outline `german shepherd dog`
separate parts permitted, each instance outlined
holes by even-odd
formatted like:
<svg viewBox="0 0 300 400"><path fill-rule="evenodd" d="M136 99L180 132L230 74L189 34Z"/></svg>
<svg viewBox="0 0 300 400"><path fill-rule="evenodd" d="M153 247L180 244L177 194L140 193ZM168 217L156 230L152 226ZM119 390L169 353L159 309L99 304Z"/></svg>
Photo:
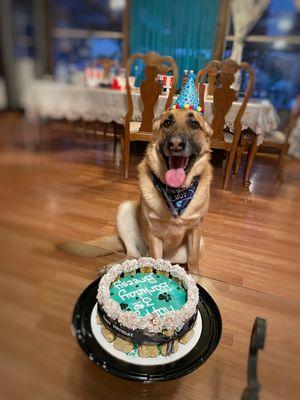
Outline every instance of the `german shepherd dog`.
<svg viewBox="0 0 300 400"><path fill-rule="evenodd" d="M208 209L210 196L210 186L212 175L212 168L210 164L210 138L212 131L210 126L201 114L192 110L184 109L177 109L164 112L159 120L155 122L152 139L147 148L145 156L138 168L139 174L139 184L141 196L139 201L126 201L120 205L117 214L117 236L106 237L85 243L66 242L59 247L70 253L90 257L95 257L117 251L126 251L127 256L138 257L149 255L154 258L163 258L175 263L187 264L190 272L199 273L199 262L203 245L201 230L203 219Z"/></svg>

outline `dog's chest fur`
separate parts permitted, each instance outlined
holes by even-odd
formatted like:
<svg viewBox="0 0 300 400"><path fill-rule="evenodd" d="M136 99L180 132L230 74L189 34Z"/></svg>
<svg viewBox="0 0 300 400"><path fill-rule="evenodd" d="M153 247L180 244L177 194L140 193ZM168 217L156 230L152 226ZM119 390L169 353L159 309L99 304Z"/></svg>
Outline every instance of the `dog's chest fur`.
<svg viewBox="0 0 300 400"><path fill-rule="evenodd" d="M160 237L163 241L165 250L172 249L176 248L181 245L188 230L195 226L199 225L199 218L194 218L188 221L181 217L176 219L172 217L172 219L168 221L164 221L158 218L150 212L148 221L150 230L154 233L155 236Z"/></svg>
<svg viewBox="0 0 300 400"><path fill-rule="evenodd" d="M157 202L155 208L151 207L142 197L141 202L141 210L143 219L151 232L155 236L163 240L164 249L167 250L175 249L182 244L188 231L198 226L199 225L205 211L204 209L199 210L192 201L188 206L184 213L179 217L175 218L171 215L170 211L164 202Z"/></svg>

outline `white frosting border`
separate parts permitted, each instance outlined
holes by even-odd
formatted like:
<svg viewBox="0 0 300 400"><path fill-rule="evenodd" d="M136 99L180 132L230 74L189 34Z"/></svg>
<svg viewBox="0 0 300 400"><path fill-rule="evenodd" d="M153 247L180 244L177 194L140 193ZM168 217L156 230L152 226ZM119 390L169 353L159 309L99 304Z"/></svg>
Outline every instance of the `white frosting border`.
<svg viewBox="0 0 300 400"><path fill-rule="evenodd" d="M100 280L98 288L97 300L107 314L111 319L116 320L125 327L132 330L141 329L146 329L150 332L158 333L165 329L170 330L180 330L187 321L195 314L199 300L199 294L198 289L194 280L183 268L178 265L173 265L168 261L160 259L155 259L148 257L144 257L139 259L126 260L121 264L117 264L110 268L104 276ZM134 311L123 311L119 303L110 297L110 287L117 277L123 273L129 273L143 267L150 267L156 270L165 271L181 281L187 292L187 301L181 309L174 311L170 311L167 315L160 317L154 312L144 317L138 316Z"/></svg>

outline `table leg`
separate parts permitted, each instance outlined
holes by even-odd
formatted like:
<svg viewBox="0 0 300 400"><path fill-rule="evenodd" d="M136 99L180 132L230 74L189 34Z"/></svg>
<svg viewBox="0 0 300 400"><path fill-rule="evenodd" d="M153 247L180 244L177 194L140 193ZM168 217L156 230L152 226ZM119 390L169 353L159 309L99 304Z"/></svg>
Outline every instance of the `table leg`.
<svg viewBox="0 0 300 400"><path fill-rule="evenodd" d="M108 123L104 123L103 130L103 137L106 138L109 125Z"/></svg>
<svg viewBox="0 0 300 400"><path fill-rule="evenodd" d="M250 181L249 178L250 174L253 164L256 154L257 146L257 142L258 134L257 136L254 132L253 135L253 139L248 151L248 153L246 165L243 182L244 186L248 187L250 185Z"/></svg>
<svg viewBox="0 0 300 400"><path fill-rule="evenodd" d="M117 125L115 121L112 122L113 126L114 140L115 145L117 142Z"/></svg>
<svg viewBox="0 0 300 400"><path fill-rule="evenodd" d="M244 148L242 144L238 146L236 154L236 162L234 171L234 175L236 175L237 176L239 171L242 159Z"/></svg>

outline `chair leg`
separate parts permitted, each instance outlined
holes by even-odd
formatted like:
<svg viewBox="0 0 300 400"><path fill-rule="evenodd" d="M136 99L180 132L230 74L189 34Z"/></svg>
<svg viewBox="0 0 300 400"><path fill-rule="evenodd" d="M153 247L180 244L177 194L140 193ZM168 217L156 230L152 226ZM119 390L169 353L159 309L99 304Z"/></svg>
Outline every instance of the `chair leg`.
<svg viewBox="0 0 300 400"><path fill-rule="evenodd" d="M109 124L107 123L104 124L103 133L103 137L106 138Z"/></svg>
<svg viewBox="0 0 300 400"><path fill-rule="evenodd" d="M257 137L258 137L255 133L252 142L252 143L249 148L248 153L246 165L243 182L244 186L248 187L250 183L249 177L253 164L256 155L257 145Z"/></svg>
<svg viewBox="0 0 300 400"><path fill-rule="evenodd" d="M228 186L229 181L232 169L232 167L234 159L234 155L232 151L230 151L227 156L227 158L225 168L225 173L223 183L223 187L225 190Z"/></svg>
<svg viewBox="0 0 300 400"><path fill-rule="evenodd" d="M237 149L236 158L236 162L235 166L234 175L238 175L238 174L240 167L242 159L243 152L244 150L243 146L239 145Z"/></svg>
<svg viewBox="0 0 300 400"><path fill-rule="evenodd" d="M94 121L92 124L92 133L95 139L97 139L97 121Z"/></svg>
<svg viewBox="0 0 300 400"><path fill-rule="evenodd" d="M125 177L127 180L128 176L129 169L130 157L130 141L126 143L125 141L124 146L124 171Z"/></svg>
<svg viewBox="0 0 300 400"><path fill-rule="evenodd" d="M86 136L87 124L88 123L84 120L82 120L82 127L81 138Z"/></svg>
<svg viewBox="0 0 300 400"><path fill-rule="evenodd" d="M223 188L226 189L228 185L230 177L232 172L232 168L233 164L236 154L240 136L241 135L236 133L234 136L233 142L229 153L227 157L227 159L225 169L225 174L223 184Z"/></svg>
<svg viewBox="0 0 300 400"><path fill-rule="evenodd" d="M279 179L282 183L283 182L284 176L285 156L286 158L286 150L285 148L281 150L279 157Z"/></svg>
<svg viewBox="0 0 300 400"><path fill-rule="evenodd" d="M117 125L115 121L113 121L113 125L114 139L114 143L117 143Z"/></svg>
<svg viewBox="0 0 300 400"><path fill-rule="evenodd" d="M128 177L129 168L130 160L130 139L126 137L126 133L125 131L123 146L124 167L124 173L126 180Z"/></svg>
<svg viewBox="0 0 300 400"><path fill-rule="evenodd" d="M124 136L122 136L121 135L120 140L121 150L124 158L124 146L125 148L124 143Z"/></svg>

